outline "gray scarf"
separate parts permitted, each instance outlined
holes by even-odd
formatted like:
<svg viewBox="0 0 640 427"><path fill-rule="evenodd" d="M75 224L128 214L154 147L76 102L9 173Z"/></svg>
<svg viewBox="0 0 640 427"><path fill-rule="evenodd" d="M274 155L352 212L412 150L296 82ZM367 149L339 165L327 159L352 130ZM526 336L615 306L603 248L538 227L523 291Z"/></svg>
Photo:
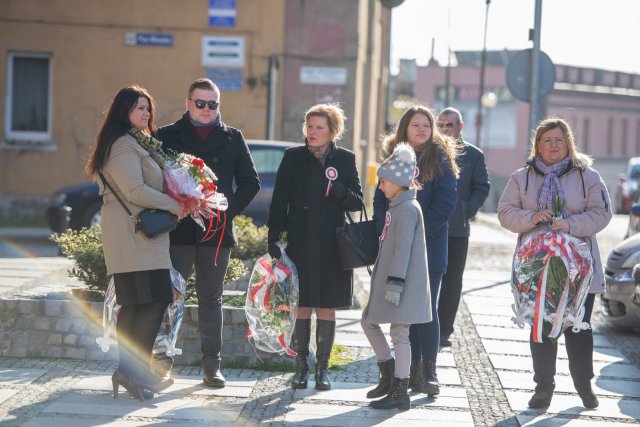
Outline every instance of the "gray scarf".
<svg viewBox="0 0 640 427"><path fill-rule="evenodd" d="M541 171L544 175L544 181L539 191L537 200L538 210L543 210L547 209L553 212L554 208L553 201L553 197L556 193L563 203L565 200L565 195L558 177L559 172L566 170L571 161L570 157L567 156L566 158L551 165L546 165L539 155L534 158L534 163L537 169ZM554 216L558 213L554 212Z"/></svg>

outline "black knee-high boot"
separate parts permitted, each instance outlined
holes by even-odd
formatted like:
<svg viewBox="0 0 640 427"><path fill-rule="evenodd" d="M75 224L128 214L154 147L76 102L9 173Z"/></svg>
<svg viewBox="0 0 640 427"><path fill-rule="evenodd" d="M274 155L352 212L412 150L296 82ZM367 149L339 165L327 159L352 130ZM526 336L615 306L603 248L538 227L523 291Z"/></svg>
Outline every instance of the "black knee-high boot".
<svg viewBox="0 0 640 427"><path fill-rule="evenodd" d="M568 329L565 333L565 339L567 352L569 361L569 368L575 388L582 400L585 407L591 409L598 407L599 403L597 398L593 392L590 381L594 377L593 368L593 337L591 328L575 333Z"/></svg>
<svg viewBox="0 0 640 427"><path fill-rule="evenodd" d="M292 348L297 354L296 359L296 370L291 383L292 389L306 389L308 384L308 362L310 335L310 331L311 319L297 319L296 321L292 338Z"/></svg>
<svg viewBox="0 0 640 427"><path fill-rule="evenodd" d="M316 387L315 388L319 390L331 390L331 384L328 375L328 364L335 337L335 329L336 323L335 321L317 320L316 327L316 356L317 360L315 376Z"/></svg>
<svg viewBox="0 0 640 427"><path fill-rule="evenodd" d="M530 339L530 348L533 362L534 378L536 385L534 394L527 404L531 408L541 408L549 406L552 398L555 387L555 381L557 350L557 343L553 343L547 337L543 337L543 343L535 343L531 334Z"/></svg>

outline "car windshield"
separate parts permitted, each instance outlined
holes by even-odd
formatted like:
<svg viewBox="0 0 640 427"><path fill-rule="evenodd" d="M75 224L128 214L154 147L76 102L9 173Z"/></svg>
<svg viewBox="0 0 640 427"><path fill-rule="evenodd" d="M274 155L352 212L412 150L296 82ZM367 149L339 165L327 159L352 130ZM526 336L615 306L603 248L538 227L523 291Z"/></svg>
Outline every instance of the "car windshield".
<svg viewBox="0 0 640 427"><path fill-rule="evenodd" d="M640 163L637 163L630 166L629 178L634 179L639 179L640 177Z"/></svg>

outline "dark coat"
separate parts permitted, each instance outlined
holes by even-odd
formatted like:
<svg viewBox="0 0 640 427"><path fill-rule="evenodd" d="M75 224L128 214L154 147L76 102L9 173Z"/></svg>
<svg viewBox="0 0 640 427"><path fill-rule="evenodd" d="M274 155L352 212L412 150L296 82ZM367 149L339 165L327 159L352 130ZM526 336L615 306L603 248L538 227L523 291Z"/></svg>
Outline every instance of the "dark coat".
<svg viewBox="0 0 640 427"><path fill-rule="evenodd" d="M423 188L417 192L417 199L421 207L423 214L425 229L429 274L442 273L446 270L448 254L448 221L455 207L456 201L456 179L452 170L443 161L443 175L433 180L422 183ZM388 201L381 190L377 188L374 197L374 217L377 233L381 234L384 227L385 214L388 209Z"/></svg>
<svg viewBox="0 0 640 427"><path fill-rule="evenodd" d="M457 182L457 200L456 207L449 220L449 237L469 237L470 233L469 220L474 217L488 196L490 188L490 184L484 156L483 152L476 147L466 142L462 141L459 146L461 150L456 162L460 169L460 173Z"/></svg>
<svg viewBox="0 0 640 427"><path fill-rule="evenodd" d="M297 268L299 279L299 305L303 307L336 308L351 306L352 288L352 270L342 270L337 251L336 228L345 225L345 211L359 211L362 206L362 193L354 153L336 146L329 153L324 166L310 154L306 146L287 149L277 172L268 221L270 242L278 241L281 231L288 231L288 245L286 252ZM337 182L343 184L347 190L346 198L341 201L326 195L328 180L325 175L325 170L329 167L334 167L338 172Z"/></svg>
<svg viewBox="0 0 640 427"><path fill-rule="evenodd" d="M227 197L229 205L226 214L226 224L221 246L226 247L236 246L237 242L232 222L233 218L244 210L260 189L260 182L248 147L240 131L221 122L208 136L204 141L199 137L186 112L182 118L174 123L158 129L157 138L163 142L163 148L167 148L199 157L209 166L218 178L217 185L219 191ZM194 222L191 218L187 217L181 221L177 228L170 235L172 245L214 246L218 244L221 231L217 231L212 238L204 242L200 242L205 234L201 227ZM237 188L233 191L234 179Z"/></svg>

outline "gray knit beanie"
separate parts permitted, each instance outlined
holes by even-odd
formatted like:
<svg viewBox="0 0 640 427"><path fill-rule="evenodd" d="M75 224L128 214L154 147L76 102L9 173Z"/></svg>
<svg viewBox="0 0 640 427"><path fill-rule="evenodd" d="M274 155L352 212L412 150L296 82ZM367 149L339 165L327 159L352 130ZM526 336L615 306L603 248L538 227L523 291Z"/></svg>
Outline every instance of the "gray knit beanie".
<svg viewBox="0 0 640 427"><path fill-rule="evenodd" d="M383 161L377 172L378 177L391 181L402 187L410 187L414 180L416 168L416 157L413 148L407 143L398 143L389 157Z"/></svg>

